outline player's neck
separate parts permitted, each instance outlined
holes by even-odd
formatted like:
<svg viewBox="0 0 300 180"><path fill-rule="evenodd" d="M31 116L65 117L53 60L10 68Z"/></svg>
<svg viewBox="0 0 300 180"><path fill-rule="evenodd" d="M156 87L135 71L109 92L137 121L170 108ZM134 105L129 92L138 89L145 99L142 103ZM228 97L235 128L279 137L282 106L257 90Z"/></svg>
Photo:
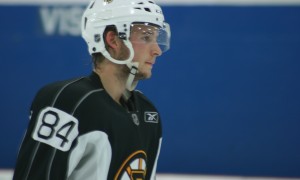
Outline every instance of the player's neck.
<svg viewBox="0 0 300 180"><path fill-rule="evenodd" d="M123 75L121 71L119 65L117 65L110 63L108 63L98 68L95 68L94 71L98 74L100 78L104 88L114 101L115 101L119 104L120 104L120 100L123 94L126 90L126 81L127 77Z"/></svg>

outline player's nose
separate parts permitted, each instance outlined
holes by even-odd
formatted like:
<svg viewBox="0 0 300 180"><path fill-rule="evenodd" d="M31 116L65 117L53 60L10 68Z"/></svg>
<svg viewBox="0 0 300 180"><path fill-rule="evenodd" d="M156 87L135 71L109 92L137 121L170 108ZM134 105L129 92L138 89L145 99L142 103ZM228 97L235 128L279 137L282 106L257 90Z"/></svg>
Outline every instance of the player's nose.
<svg viewBox="0 0 300 180"><path fill-rule="evenodd" d="M153 55L158 56L162 55L162 51L158 44L156 43L154 43L152 49Z"/></svg>

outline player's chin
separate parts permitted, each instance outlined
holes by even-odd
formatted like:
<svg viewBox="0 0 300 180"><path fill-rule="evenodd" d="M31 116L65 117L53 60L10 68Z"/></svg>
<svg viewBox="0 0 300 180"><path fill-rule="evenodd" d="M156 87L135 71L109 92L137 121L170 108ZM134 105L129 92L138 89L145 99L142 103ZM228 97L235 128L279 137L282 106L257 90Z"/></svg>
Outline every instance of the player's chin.
<svg viewBox="0 0 300 180"><path fill-rule="evenodd" d="M142 80L151 78L152 74L152 72L150 71L146 72L140 72L136 75L136 79L138 80Z"/></svg>

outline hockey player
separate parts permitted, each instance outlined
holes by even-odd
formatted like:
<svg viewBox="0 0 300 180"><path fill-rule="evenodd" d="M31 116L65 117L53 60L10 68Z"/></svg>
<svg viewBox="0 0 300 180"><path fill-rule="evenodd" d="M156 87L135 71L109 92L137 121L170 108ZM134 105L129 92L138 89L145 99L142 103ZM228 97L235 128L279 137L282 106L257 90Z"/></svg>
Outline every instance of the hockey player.
<svg viewBox="0 0 300 180"><path fill-rule="evenodd" d="M91 75L84 77L53 83L42 88L37 94L31 106L30 122L19 152L13 179L18 180L76 180L137 179L155 179L157 161L159 155L162 137L161 122L157 109L141 92L134 90L139 80L150 78L152 69L157 57L169 49L170 37L169 25L165 22L161 8L152 0L94 0L87 7L82 18L82 35L87 43L89 52L91 54L94 66Z"/></svg>

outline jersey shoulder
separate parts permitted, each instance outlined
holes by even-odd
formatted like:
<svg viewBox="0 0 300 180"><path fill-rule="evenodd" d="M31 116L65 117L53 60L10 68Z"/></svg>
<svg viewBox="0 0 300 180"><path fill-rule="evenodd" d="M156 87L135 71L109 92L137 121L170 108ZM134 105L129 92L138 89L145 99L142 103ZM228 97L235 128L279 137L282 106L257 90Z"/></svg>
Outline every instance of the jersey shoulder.
<svg viewBox="0 0 300 180"><path fill-rule="evenodd" d="M33 102L33 106L39 106L37 107L32 107L34 108L50 106L54 106L67 112L69 112L71 107L78 101L86 94L98 88L97 87L88 77L78 77L80 78L75 78L67 80L51 83L46 85L39 90Z"/></svg>
<svg viewBox="0 0 300 180"><path fill-rule="evenodd" d="M97 120L102 119L102 121L107 118L103 118L106 114L105 110L103 110L106 105L107 101L106 102L107 96L104 92L104 90L97 80L94 80L89 76L86 77L76 78L63 81L55 82L47 85L40 89L35 98L32 104L31 109L33 113L33 118L39 117L40 112L51 109L51 111L59 112L62 117L71 119L73 116L80 125L80 133L84 133L94 129L99 125L96 125Z"/></svg>
<svg viewBox="0 0 300 180"><path fill-rule="evenodd" d="M156 107L155 106L151 100L147 97L139 90L135 90L134 92L141 103L147 106L156 110L157 111Z"/></svg>

